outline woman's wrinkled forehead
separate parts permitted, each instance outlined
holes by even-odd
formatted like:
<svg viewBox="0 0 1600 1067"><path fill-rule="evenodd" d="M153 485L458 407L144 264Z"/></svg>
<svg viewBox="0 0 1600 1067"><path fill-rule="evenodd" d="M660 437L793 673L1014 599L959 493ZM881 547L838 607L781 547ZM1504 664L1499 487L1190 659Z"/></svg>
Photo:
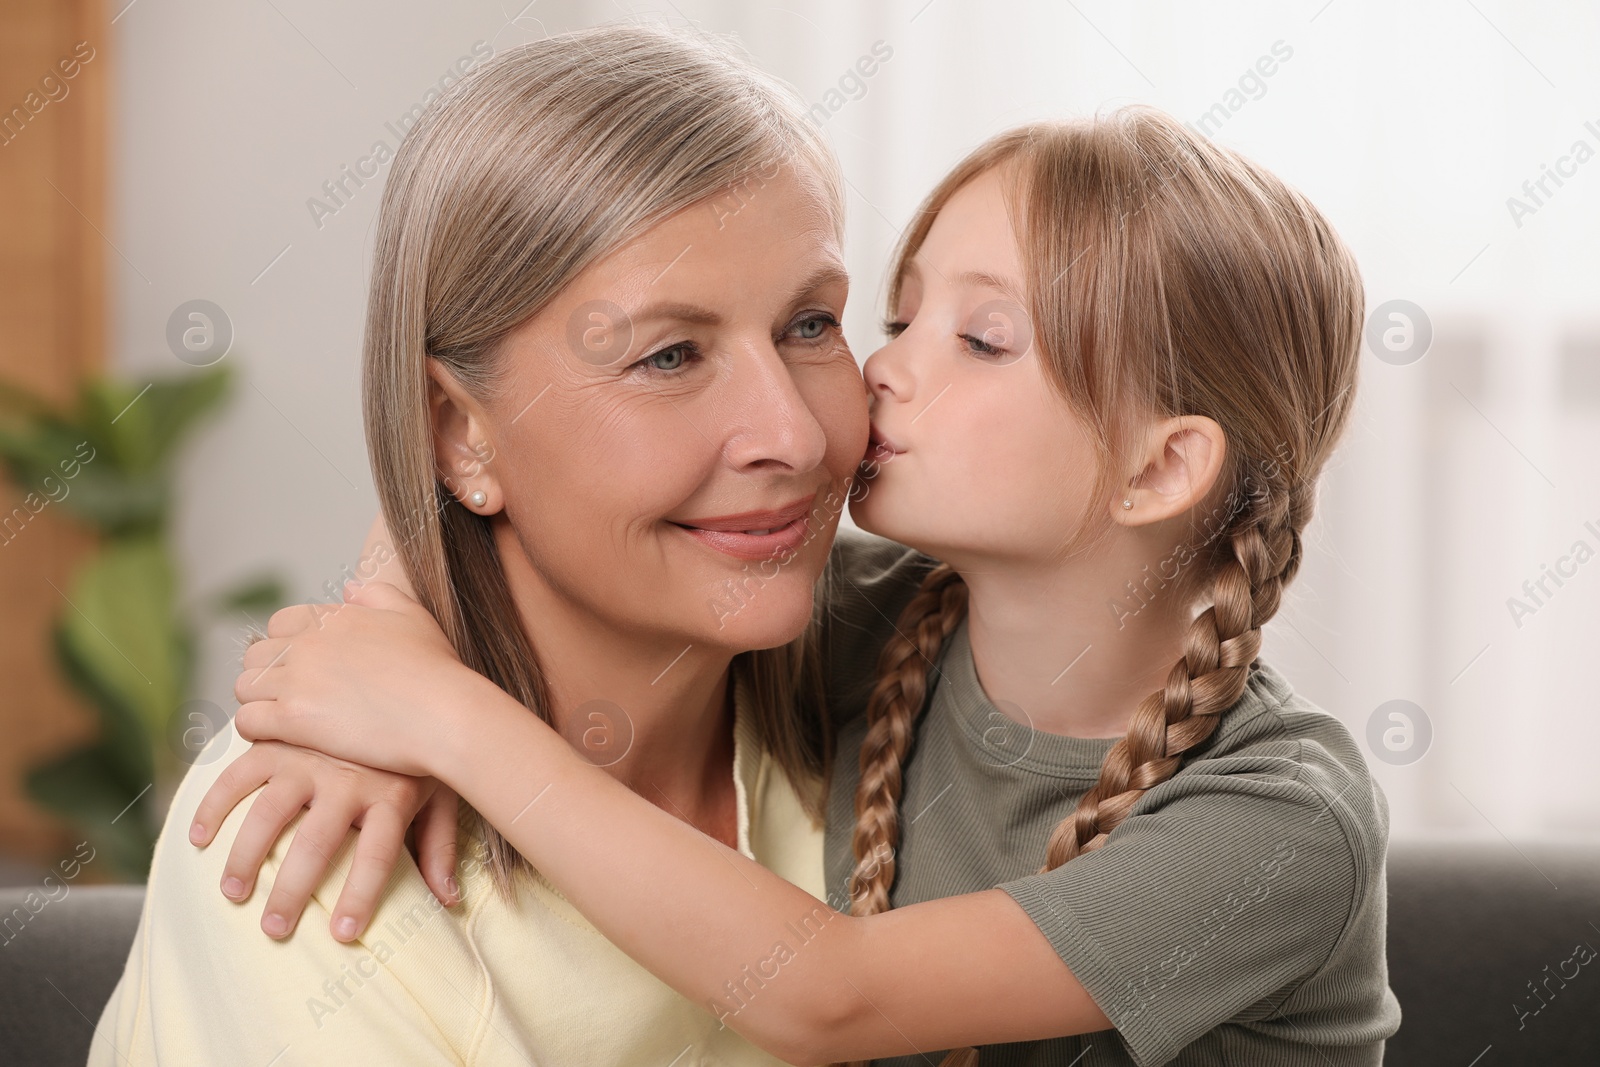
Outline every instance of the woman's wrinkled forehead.
<svg viewBox="0 0 1600 1067"><path fill-rule="evenodd" d="M775 335L795 312L814 305L841 316L849 284L832 212L818 185L796 168L771 168L700 199L626 240L581 271L540 312L521 326L509 345L528 359L542 352L569 364L566 369L584 380L612 375L651 346L697 337L702 344L739 344L756 334Z"/></svg>

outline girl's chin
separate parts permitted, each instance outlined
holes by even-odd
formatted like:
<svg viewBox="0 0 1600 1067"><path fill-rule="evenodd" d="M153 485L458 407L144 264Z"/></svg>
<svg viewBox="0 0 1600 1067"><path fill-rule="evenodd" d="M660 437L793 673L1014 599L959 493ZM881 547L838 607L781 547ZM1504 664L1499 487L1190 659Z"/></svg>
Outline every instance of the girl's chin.
<svg viewBox="0 0 1600 1067"><path fill-rule="evenodd" d="M937 528L941 517L937 510L921 508L900 509L886 493L875 501L869 496L851 503L851 518L858 527L868 533L909 547L937 559L949 562L954 554L953 546L944 543L946 531Z"/></svg>
<svg viewBox="0 0 1600 1067"><path fill-rule="evenodd" d="M896 521L895 509L889 497L879 482L873 482L868 492L850 502L850 516L855 525L866 532L891 540L907 543L904 539L913 532L906 528L906 524Z"/></svg>

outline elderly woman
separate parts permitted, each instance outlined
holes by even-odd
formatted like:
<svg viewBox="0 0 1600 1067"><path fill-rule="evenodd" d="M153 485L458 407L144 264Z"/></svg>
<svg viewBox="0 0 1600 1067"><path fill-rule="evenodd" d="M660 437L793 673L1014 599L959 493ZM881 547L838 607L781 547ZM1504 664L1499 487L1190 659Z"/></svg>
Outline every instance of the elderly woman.
<svg viewBox="0 0 1600 1067"><path fill-rule="evenodd" d="M605 28L545 40L498 55L431 104L395 155L379 213L364 350L364 414L375 480L398 560L463 661L517 698L652 802L817 895L823 892L820 782L831 741L822 696L814 597L868 432L864 383L838 326L848 291L841 255L842 187L831 155L792 97L752 68L704 44L641 28ZM319 850L312 832L269 854L263 882L308 883L308 927L278 940L261 936L255 911L218 898L224 861L246 821L242 806L217 831L218 848L196 849L184 837L199 799L248 747L229 724L183 779L155 853L144 914L122 978L96 1029L90 1064L529 1063L774 1063L612 946L488 824L469 811L460 838L466 866L457 907L443 908L407 856L391 883L356 887L379 903L361 938L337 941L325 929L359 842L346 812L320 798L294 822L337 828ZM305 800L277 794L287 814Z"/></svg>

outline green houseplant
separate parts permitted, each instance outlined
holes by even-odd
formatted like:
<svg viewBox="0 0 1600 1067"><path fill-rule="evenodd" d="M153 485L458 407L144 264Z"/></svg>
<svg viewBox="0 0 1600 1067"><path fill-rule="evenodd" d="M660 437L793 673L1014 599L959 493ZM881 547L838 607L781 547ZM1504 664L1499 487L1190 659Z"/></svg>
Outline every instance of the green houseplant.
<svg viewBox="0 0 1600 1067"><path fill-rule="evenodd" d="M83 382L74 404L60 408L18 387L0 382L0 459L24 497L0 517L0 553L46 508L59 509L99 534L98 547L73 571L51 633L58 666L67 682L89 702L100 719L98 738L30 770L25 785L32 799L77 826L123 878L145 878L161 813L153 810L157 784L180 775L226 718L196 712L205 702L187 701L194 666L195 612L181 601L181 584L168 538L174 497L173 470L178 447L193 427L224 400L232 375L228 366L215 366L138 385L102 375ZM267 575L207 599L210 611L270 611L284 600L281 582Z"/></svg>

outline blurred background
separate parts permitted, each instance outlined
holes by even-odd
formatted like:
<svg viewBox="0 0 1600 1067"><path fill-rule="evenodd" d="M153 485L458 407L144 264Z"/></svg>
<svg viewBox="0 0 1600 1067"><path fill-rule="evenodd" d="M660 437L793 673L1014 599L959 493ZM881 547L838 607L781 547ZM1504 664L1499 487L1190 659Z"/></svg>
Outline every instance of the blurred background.
<svg viewBox="0 0 1600 1067"><path fill-rule="evenodd" d="M884 262L921 196L971 146L1013 124L1141 101L1262 162L1308 193L1352 244L1364 271L1371 314L1356 421L1325 482L1305 565L1267 639L1266 657L1362 740L1390 804L1395 838L1600 838L1600 706L1586 672L1600 640L1600 124L1600 9L1576 0L1524 6L1493 0L1309 0L1201 4L974 0L577 2L225 0L3 0L0 16L0 451L8 476L0 494L0 884L30 884L90 840L85 880L139 879L173 783L228 714L243 632L282 602L332 597L377 508L361 428L358 363L373 220L388 160L416 109L460 68L538 36L596 22L645 21L729 36L803 96L837 148L850 183L848 263L856 282L846 332L862 360L876 347Z"/></svg>

